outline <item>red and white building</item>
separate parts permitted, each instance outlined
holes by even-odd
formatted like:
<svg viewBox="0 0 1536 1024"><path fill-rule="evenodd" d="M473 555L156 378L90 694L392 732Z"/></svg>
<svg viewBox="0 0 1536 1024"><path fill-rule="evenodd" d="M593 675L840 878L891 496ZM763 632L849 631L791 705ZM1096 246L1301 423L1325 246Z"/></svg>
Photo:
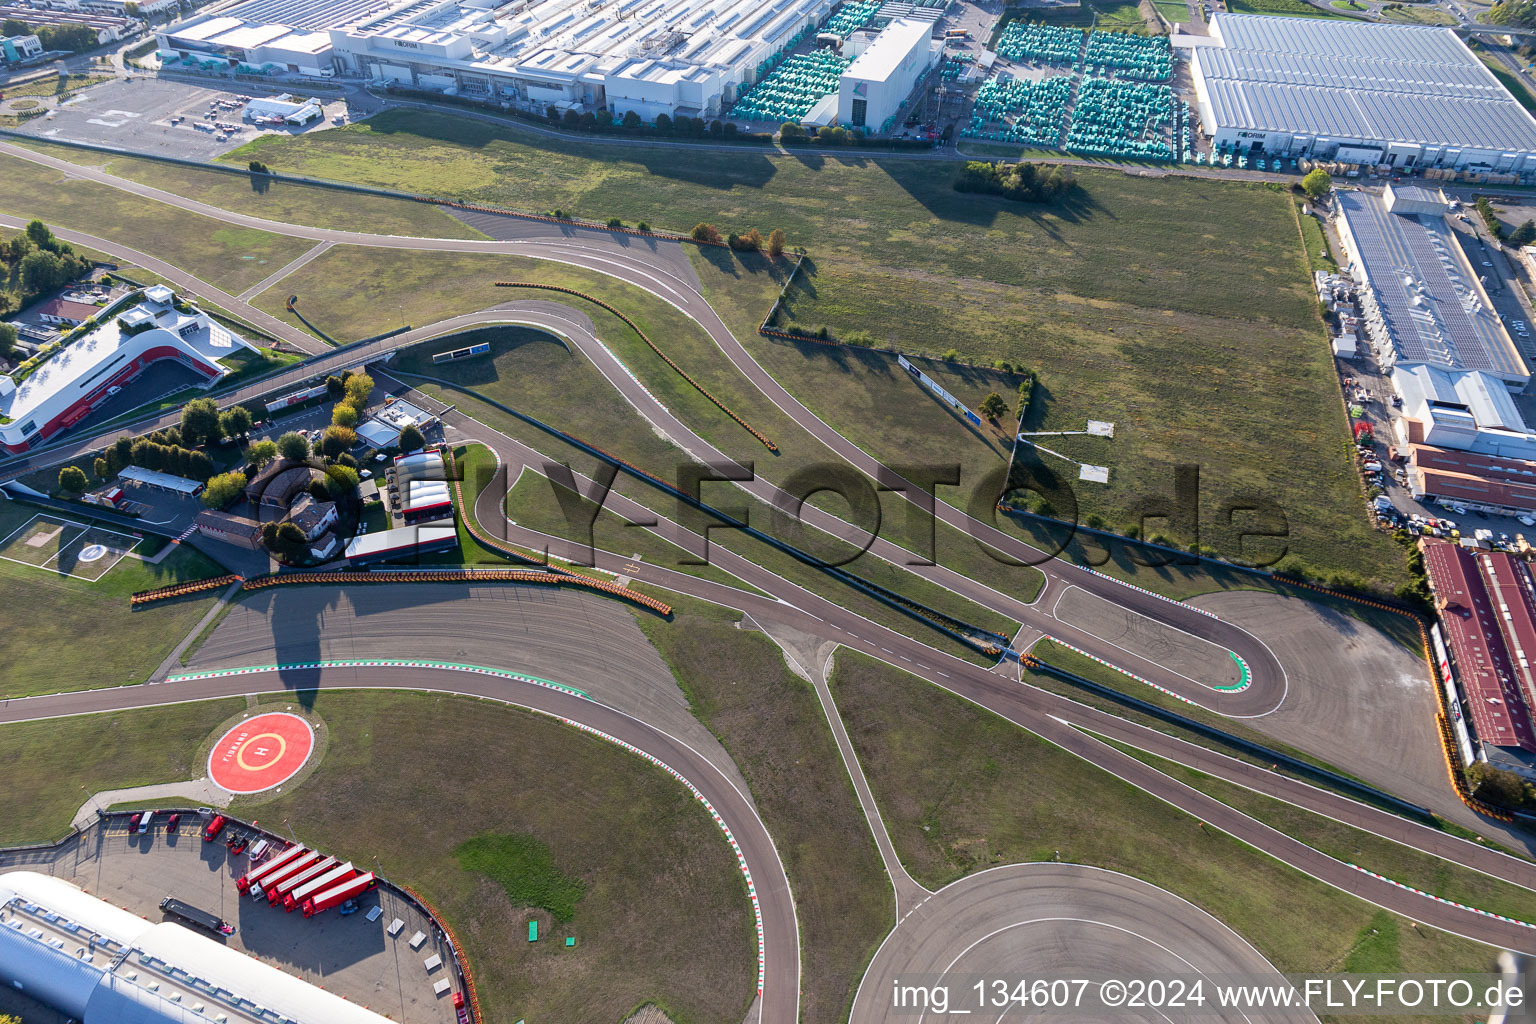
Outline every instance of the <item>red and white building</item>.
<svg viewBox="0 0 1536 1024"><path fill-rule="evenodd" d="M1502 768L1518 767L1530 774L1536 762L1536 731L1530 709L1536 706L1536 669L1530 660L1536 656L1536 585L1526 564L1506 552L1470 550L1453 543L1426 538L1419 541L1450 659L1450 669L1464 697L1464 702L1485 759L1499 761ZM1505 748L1505 755L1492 748Z"/></svg>
<svg viewBox="0 0 1536 1024"><path fill-rule="evenodd" d="M202 375L208 387L231 371L218 361L253 346L184 301L178 310L176 294L166 286L147 288L144 301L114 316L88 334L66 345L20 382L0 374L0 446L12 454L29 450L79 422L110 397L109 390L126 385L156 361L175 359Z"/></svg>

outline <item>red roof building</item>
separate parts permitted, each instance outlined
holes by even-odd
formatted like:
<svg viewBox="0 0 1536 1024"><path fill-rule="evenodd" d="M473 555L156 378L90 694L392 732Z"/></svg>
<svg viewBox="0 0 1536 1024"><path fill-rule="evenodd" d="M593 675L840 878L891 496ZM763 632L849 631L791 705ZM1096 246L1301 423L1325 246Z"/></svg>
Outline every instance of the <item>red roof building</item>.
<svg viewBox="0 0 1536 1024"><path fill-rule="evenodd" d="M1532 727L1528 699L1536 696L1528 656L1536 653L1536 592L1526 566L1504 552L1473 552L1444 541L1425 538L1419 542L1451 659L1476 733L1481 742L1502 747L1519 747L1536 754L1536 733Z"/></svg>
<svg viewBox="0 0 1536 1024"><path fill-rule="evenodd" d="M94 305L57 297L48 300L27 311L50 323L77 326L93 316L101 312L101 308Z"/></svg>

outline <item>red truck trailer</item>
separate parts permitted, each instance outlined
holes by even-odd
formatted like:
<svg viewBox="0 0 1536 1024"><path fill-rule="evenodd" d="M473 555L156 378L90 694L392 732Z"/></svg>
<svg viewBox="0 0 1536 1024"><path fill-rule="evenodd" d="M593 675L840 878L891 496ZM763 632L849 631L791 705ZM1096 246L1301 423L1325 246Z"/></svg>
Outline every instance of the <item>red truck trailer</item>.
<svg viewBox="0 0 1536 1024"><path fill-rule="evenodd" d="M303 915L307 918L313 916L376 887L377 881L372 872L367 872L355 878L326 890L304 901L302 905Z"/></svg>
<svg viewBox="0 0 1536 1024"><path fill-rule="evenodd" d="M250 891L255 898L266 898L272 888L294 874L302 871L311 866L324 856L315 850L305 850L301 855L286 863L276 871L263 877Z"/></svg>
<svg viewBox="0 0 1536 1024"><path fill-rule="evenodd" d="M289 891L283 898L283 908L289 913L298 908L307 899L355 877L357 873L351 862L347 862L308 881Z"/></svg>
<svg viewBox="0 0 1536 1024"><path fill-rule="evenodd" d="M261 881L308 851L302 843L288 848L265 862L251 869L236 882L237 889L242 894Z"/></svg>
<svg viewBox="0 0 1536 1024"><path fill-rule="evenodd" d="M335 856L326 856L313 862L307 867L289 875L265 889L269 905L276 906L281 904L285 896L296 888L336 867L341 862Z"/></svg>

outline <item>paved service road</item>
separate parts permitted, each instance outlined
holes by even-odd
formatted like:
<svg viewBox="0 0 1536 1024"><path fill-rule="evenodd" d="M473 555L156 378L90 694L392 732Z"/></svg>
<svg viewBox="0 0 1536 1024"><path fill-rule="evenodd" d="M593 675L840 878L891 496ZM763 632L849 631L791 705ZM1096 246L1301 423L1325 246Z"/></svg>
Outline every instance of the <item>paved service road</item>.
<svg viewBox="0 0 1536 1024"><path fill-rule="evenodd" d="M659 760L689 781L705 798L733 835L751 876L762 914L762 947L765 958L763 991L758 1003L760 1021L791 1024L798 1019L800 939L787 877L767 829L746 797L706 757L669 734L604 705L559 690L517 680L462 671L373 667L264 672L0 702L0 723L28 721L92 711L129 709L272 691L398 687L477 696L527 708L605 733Z"/></svg>
<svg viewBox="0 0 1536 1024"><path fill-rule="evenodd" d="M979 1005L973 985L980 978L1024 980L1063 978L1182 978L1243 975L1255 981L1281 981L1281 974L1238 934L1199 908L1165 890L1121 873L1075 864L1033 863L1001 866L962 878L936 893L901 920L876 953L855 996L850 1024L919 1024L953 1019L941 1013L914 1014L911 1004L898 1009L892 983L931 984L946 974L949 1011L966 1010L979 1022L1042 1016L1041 1010L998 1002L996 989L982 989L989 1001ZM1316 1021L1306 1010L1214 1013L1208 1000L1200 1016L1231 1021ZM1076 1019L1166 1020L1156 1011L1123 1009L1112 1013L1072 1014ZM1061 994L1070 999L1082 993L1074 987Z"/></svg>

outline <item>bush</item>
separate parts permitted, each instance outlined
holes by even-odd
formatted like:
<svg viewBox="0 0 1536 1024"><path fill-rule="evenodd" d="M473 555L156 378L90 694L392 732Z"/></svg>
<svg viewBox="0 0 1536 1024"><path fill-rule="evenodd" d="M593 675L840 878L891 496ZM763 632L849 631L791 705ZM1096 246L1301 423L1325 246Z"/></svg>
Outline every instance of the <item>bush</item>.
<svg viewBox="0 0 1536 1024"><path fill-rule="evenodd" d="M651 228L647 221L640 221L637 225L637 230L644 232L650 232Z"/></svg>
<svg viewBox="0 0 1536 1024"><path fill-rule="evenodd" d="M1326 194L1332 188L1332 178L1324 169L1318 168L1311 171L1302 178L1301 185L1303 190L1310 198L1315 200Z"/></svg>
<svg viewBox="0 0 1536 1024"><path fill-rule="evenodd" d="M624 227L622 220L617 217L610 217L607 222L607 227L611 229L619 229Z"/></svg>
<svg viewBox="0 0 1536 1024"><path fill-rule="evenodd" d="M700 222L694 226L690 234L691 238L698 242L718 244L722 240L719 232L713 225L706 222Z"/></svg>
<svg viewBox="0 0 1536 1024"><path fill-rule="evenodd" d="M966 161L952 186L958 191L1000 195L1011 200L1027 202L1047 202L1055 200L1075 188L1075 180L1070 172L1060 166L1053 167L1048 171L1029 163L1008 164L1004 162Z"/></svg>
<svg viewBox="0 0 1536 1024"><path fill-rule="evenodd" d="M763 246L763 239L757 228L753 228L743 235L731 234L728 239L728 244L732 249L742 251L760 251Z"/></svg>
<svg viewBox="0 0 1536 1024"><path fill-rule="evenodd" d="M65 492L76 493L84 491L88 485L88 481L85 472L77 466L66 466L60 470L58 478L59 487Z"/></svg>
<svg viewBox="0 0 1536 1024"><path fill-rule="evenodd" d="M774 228L770 233L767 240L767 250L770 257L777 259L782 255L785 249L786 241L785 234L781 228Z"/></svg>

